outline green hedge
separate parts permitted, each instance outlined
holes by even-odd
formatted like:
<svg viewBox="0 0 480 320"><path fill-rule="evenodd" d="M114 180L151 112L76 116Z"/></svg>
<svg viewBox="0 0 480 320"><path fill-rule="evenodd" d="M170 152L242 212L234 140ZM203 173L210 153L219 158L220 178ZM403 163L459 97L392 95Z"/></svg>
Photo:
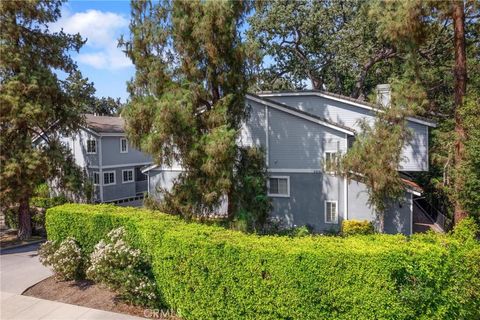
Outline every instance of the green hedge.
<svg viewBox="0 0 480 320"><path fill-rule="evenodd" d="M372 223L366 220L362 221L356 220L343 220L342 223L342 234L346 236L353 235L357 235L361 234L364 235L373 234L374 232L374 227Z"/></svg>
<svg viewBox="0 0 480 320"><path fill-rule="evenodd" d="M420 235L409 238L398 235L376 235L341 237L310 236L298 238L248 235L218 227L185 222L175 217L144 210L103 205L80 205L69 204L48 209L46 223L49 240L60 240L73 235L86 253L92 252L94 245L113 228L123 225L128 232L128 243L144 251L151 261L155 278L165 303L186 319L427 319L480 319L480 246L476 240L434 234Z"/></svg>

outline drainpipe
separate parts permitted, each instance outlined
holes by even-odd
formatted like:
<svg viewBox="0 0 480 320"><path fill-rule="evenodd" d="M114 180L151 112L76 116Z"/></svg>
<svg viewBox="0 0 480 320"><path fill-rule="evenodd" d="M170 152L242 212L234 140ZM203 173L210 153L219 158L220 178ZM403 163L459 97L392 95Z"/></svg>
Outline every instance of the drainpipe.
<svg viewBox="0 0 480 320"><path fill-rule="evenodd" d="M103 182L104 184L103 177L102 158L102 137L100 136L98 140L99 142L98 151L99 169L99 178L100 196L100 202L102 202L102 204L104 200L103 193Z"/></svg>

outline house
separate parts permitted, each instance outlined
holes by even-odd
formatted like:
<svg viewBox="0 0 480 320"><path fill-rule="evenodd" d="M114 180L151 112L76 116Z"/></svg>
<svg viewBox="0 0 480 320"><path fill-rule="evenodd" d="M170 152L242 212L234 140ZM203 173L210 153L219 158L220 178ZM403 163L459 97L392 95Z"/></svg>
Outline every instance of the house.
<svg viewBox="0 0 480 320"><path fill-rule="evenodd" d="M124 127L124 119L120 117L88 115L85 116L85 124L75 136L63 138L64 143L70 146L77 165L84 168L94 185L94 202L136 205L141 204L144 195L147 191L147 176L141 172L141 168L152 163L151 157L132 147L126 137Z"/></svg>
<svg viewBox="0 0 480 320"><path fill-rule="evenodd" d="M356 133L360 130L359 119L373 123L379 109L371 104L346 97L317 90L306 91L268 92L246 95L246 102L250 110L250 115L243 126L239 144L261 146L265 152L268 175L268 193L273 205L272 215L281 219L289 226L310 225L315 231L320 232L339 229L342 221L350 219L367 220L378 223L374 209L368 205L368 197L365 185L358 181L349 181L345 178L334 174L328 164L340 154L346 153L353 143ZM399 171L403 173L427 171L429 166L428 155L428 142L429 128L435 127L435 123L427 119L411 116L408 120L408 126L412 132L412 139L403 149L404 159L400 165ZM421 188L413 182L405 178L405 195L404 200L392 206L385 214L384 229L385 233L396 233L411 234L413 221L413 198L421 194ZM158 187L169 189L182 169L178 167L167 168L151 165L142 170L148 175L149 185L149 193L157 197L161 196L156 191ZM386 106L388 103L389 91L387 90L379 95Z"/></svg>

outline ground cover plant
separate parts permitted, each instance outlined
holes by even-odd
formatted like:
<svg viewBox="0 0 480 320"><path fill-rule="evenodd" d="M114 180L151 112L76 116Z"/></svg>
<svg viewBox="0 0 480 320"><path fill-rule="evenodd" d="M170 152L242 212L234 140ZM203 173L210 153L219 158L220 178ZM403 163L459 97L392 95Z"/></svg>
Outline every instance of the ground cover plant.
<svg viewBox="0 0 480 320"><path fill-rule="evenodd" d="M480 245L473 235L475 224L468 220L460 225L454 233L447 235L426 234L409 237L398 235L356 235L345 237L306 236L302 237L260 236L225 229L220 227L186 222L177 217L146 210L111 206L67 204L47 210L46 224L49 239L57 242L72 236L87 255L95 250L95 245L113 229L120 227L125 228L125 242L133 248L141 250L150 260L157 288L163 302L184 319L209 319L213 318L232 319L246 318L267 319L480 319Z"/></svg>

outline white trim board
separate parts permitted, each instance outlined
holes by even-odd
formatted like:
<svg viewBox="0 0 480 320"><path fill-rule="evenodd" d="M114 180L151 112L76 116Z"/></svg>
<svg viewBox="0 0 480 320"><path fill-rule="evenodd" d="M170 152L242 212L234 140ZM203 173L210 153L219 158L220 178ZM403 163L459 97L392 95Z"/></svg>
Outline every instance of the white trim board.
<svg viewBox="0 0 480 320"><path fill-rule="evenodd" d="M152 163L150 162L145 162L143 163L128 163L116 165L103 165L102 168L105 169L117 168L126 167L137 166L144 165L148 165ZM88 167L94 169L98 169L100 167L98 166L92 165Z"/></svg>
<svg viewBox="0 0 480 320"><path fill-rule="evenodd" d="M344 103L358 107L373 111L377 111L384 112L380 109L377 109L370 106L338 97L326 94L319 92L314 92L311 91L307 92L295 92L287 93L289 92L279 93L259 93L258 96L267 98L270 97L293 96L318 96L327 99ZM425 121L417 118L407 117L407 120L418 123L428 126L433 127L437 127L436 123L432 122Z"/></svg>
<svg viewBox="0 0 480 320"><path fill-rule="evenodd" d="M303 113L280 105L279 104L264 100L260 98L255 97L251 95L247 94L246 98L261 104L292 115L309 121L338 131L344 133L351 134L349 135L353 135L356 133L352 130L348 130L329 123Z"/></svg>

